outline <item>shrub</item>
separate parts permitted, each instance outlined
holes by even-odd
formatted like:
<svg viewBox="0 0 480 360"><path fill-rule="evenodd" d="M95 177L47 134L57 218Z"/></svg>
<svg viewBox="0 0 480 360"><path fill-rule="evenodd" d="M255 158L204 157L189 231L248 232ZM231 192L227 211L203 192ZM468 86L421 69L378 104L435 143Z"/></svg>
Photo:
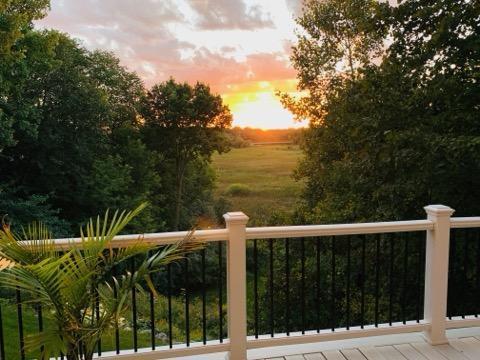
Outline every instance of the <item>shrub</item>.
<svg viewBox="0 0 480 360"><path fill-rule="evenodd" d="M241 183L234 183L236 184L232 184L226 189L226 194L234 196L246 196L250 194L251 190L249 186Z"/></svg>

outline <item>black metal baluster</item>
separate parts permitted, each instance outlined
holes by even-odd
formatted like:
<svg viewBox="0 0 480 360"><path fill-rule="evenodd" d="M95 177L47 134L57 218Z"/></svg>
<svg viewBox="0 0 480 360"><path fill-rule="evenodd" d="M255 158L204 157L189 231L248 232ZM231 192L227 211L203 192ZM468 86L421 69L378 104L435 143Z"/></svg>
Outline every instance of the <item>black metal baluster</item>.
<svg viewBox="0 0 480 360"><path fill-rule="evenodd" d="M21 359L24 360L25 358L25 352L24 345L25 347L24 337L23 318L23 314L21 300L21 294L19 289L17 287L16 294L17 313L18 319L18 329L19 337L20 355Z"/></svg>
<svg viewBox="0 0 480 360"><path fill-rule="evenodd" d="M390 259L389 274L389 311L388 309L389 324L391 327L392 323L393 311L393 307L394 277L394 240L392 235L389 236L390 249L390 253L389 255Z"/></svg>
<svg viewBox="0 0 480 360"><path fill-rule="evenodd" d="M450 267L448 286L447 316L451 321L454 308L456 311L455 301L456 303L455 297L456 289L454 285L456 281L455 277L456 273L456 237L457 229L451 229L450 255L449 267Z"/></svg>
<svg viewBox="0 0 480 360"><path fill-rule="evenodd" d="M220 343L223 343L223 278L222 274L223 270L222 257L222 242L218 242L218 257L219 275L218 294L218 298L219 304L218 302L219 310L219 337Z"/></svg>
<svg viewBox="0 0 480 360"><path fill-rule="evenodd" d="M0 358L1 360L5 360L5 349L4 336L3 325L3 321L1 305L0 306Z"/></svg>
<svg viewBox="0 0 480 360"><path fill-rule="evenodd" d="M186 340L186 346L189 347L190 345L190 322L189 301L189 259L187 254L184 259L184 270L185 280L184 278L185 284L185 320Z"/></svg>
<svg viewBox="0 0 480 360"><path fill-rule="evenodd" d="M417 237L418 245L418 251L417 272L417 276L416 280L417 284L416 289L417 287L417 293L416 316L416 320L419 324L421 315L422 297L422 286L421 275L424 270L424 257L423 248L424 238L420 237Z"/></svg>
<svg viewBox="0 0 480 360"><path fill-rule="evenodd" d="M331 238L331 248L332 252L331 265L331 328L332 332L335 331L336 321L336 311L335 294L336 292L335 283L336 267L335 269L336 261L336 257L335 238L333 235Z"/></svg>
<svg viewBox="0 0 480 360"><path fill-rule="evenodd" d="M316 307L317 329L317 333L321 332L320 331L320 303L321 293L320 282L321 278L320 271L320 238L317 237L316 240Z"/></svg>
<svg viewBox="0 0 480 360"><path fill-rule="evenodd" d="M301 240L301 315L302 331L301 329L302 334L305 334L306 322L306 316L305 312L306 302L305 295L306 297L305 284L305 240L303 237Z"/></svg>
<svg viewBox="0 0 480 360"><path fill-rule="evenodd" d="M347 236L347 258L346 281L346 329L348 330L350 329L351 315L351 286L350 282L351 272L351 236Z"/></svg>
<svg viewBox="0 0 480 360"><path fill-rule="evenodd" d="M150 324L151 344L151 350L155 350L156 346L155 329L155 303L154 294L152 290L153 289L149 289L149 294L150 314ZM150 251L148 254L149 258L150 256L151 258L152 254Z"/></svg>
<svg viewBox="0 0 480 360"><path fill-rule="evenodd" d="M136 289L134 286L132 289L132 320L133 340L134 352L138 352L138 333L137 335L138 330L137 325L137 314L136 293ZM136 271L135 266L135 259L133 256L130 260L131 271L132 277Z"/></svg>
<svg viewBox="0 0 480 360"><path fill-rule="evenodd" d="M465 300L461 302L462 306L462 313L461 315L464 320L467 311L467 302L466 300L468 297L467 289L471 289L468 283L468 272L469 268L468 259L468 253L469 255L468 247L470 239L470 230L465 228L463 232L464 234L463 239L464 243L464 247L463 270L463 283L462 290L463 296L461 297Z"/></svg>
<svg viewBox="0 0 480 360"><path fill-rule="evenodd" d="M116 322L115 325L115 344L116 354L119 354L120 352L120 338L118 322ZM117 289L115 281L113 285L114 294L114 298L117 299L118 296ZM114 266L112 269L112 277L116 277L116 269Z"/></svg>
<svg viewBox="0 0 480 360"><path fill-rule="evenodd" d="M274 325L275 327L274 318L274 262L273 243L273 239L269 239L269 283L270 315L270 333L271 337L274 337Z"/></svg>
<svg viewBox="0 0 480 360"><path fill-rule="evenodd" d="M408 233L404 233L403 239L404 241L404 251L403 266L403 270L402 301L401 306L402 316L402 320L403 324L406 324L406 302L407 296L408 272L408 244L409 240Z"/></svg>
<svg viewBox="0 0 480 360"><path fill-rule="evenodd" d="M290 287L289 281L290 279L289 246L289 238L286 238L285 241L285 287L286 309L286 317L285 321L286 331L287 336L289 336L290 332L289 333L290 325L290 303L289 299Z"/></svg>
<svg viewBox="0 0 480 360"><path fill-rule="evenodd" d="M172 348L173 346L173 329L172 320L173 322L172 313L172 276L171 263L167 264L167 289L168 311L168 317L169 347Z"/></svg>
<svg viewBox="0 0 480 360"><path fill-rule="evenodd" d="M258 338L259 333L258 328L258 258L257 239L254 239L253 244L253 259L254 265L253 263L254 269L253 268L254 277L254 332L255 338Z"/></svg>
<svg viewBox="0 0 480 360"><path fill-rule="evenodd" d="M362 241L361 266L361 329L365 328L364 327L365 321L365 294L366 272L366 237L367 236L363 235L361 237Z"/></svg>
<svg viewBox="0 0 480 360"><path fill-rule="evenodd" d="M476 228L471 230L475 232L475 241L477 246L476 249L476 272L475 276L476 280L476 298L480 300L480 235L479 237L480 232L479 232L478 228ZM478 317L480 310L479 308L475 308L475 317Z"/></svg>
<svg viewBox="0 0 480 360"><path fill-rule="evenodd" d="M98 324L100 320L100 307L98 290L96 288L95 291L95 315L97 323ZM101 356L102 352L101 338L100 337L97 343L97 353L99 357Z"/></svg>
<svg viewBox="0 0 480 360"><path fill-rule="evenodd" d="M376 234L376 246L375 259L376 257L375 264L375 317L375 327L378 327L379 319L379 299L380 295L379 291L379 287L380 261L380 234Z"/></svg>
<svg viewBox="0 0 480 360"><path fill-rule="evenodd" d="M81 360L83 359L84 345L82 340L79 340L79 356Z"/></svg>
<svg viewBox="0 0 480 360"><path fill-rule="evenodd" d="M207 340L207 334L206 311L206 290L207 286L206 281L206 250L202 249L201 253L202 283L202 340L204 345L206 344Z"/></svg>
<svg viewBox="0 0 480 360"><path fill-rule="evenodd" d="M37 308L38 327L39 333L43 332L43 319L42 308L40 304L38 304L36 308ZM40 354L42 354L44 350L44 346L42 344L40 347ZM42 360L43 360L43 356L42 355Z"/></svg>

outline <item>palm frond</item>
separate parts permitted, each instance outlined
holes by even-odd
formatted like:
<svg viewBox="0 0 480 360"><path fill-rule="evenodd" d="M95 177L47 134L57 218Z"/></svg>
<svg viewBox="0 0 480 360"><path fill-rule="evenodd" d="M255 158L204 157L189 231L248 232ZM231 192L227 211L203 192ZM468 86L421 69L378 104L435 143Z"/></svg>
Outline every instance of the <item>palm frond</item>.
<svg viewBox="0 0 480 360"><path fill-rule="evenodd" d="M46 359L57 358L61 353L66 354L67 352L67 344L66 340L62 331L57 328L49 327L40 332L33 334L28 334L25 338L25 349L42 349L40 359Z"/></svg>
<svg viewBox="0 0 480 360"><path fill-rule="evenodd" d="M11 230L9 226L3 223L0 232L0 258L8 259L11 263L32 264L57 255L57 252L51 234L46 225L40 222L34 222L26 228L22 228L22 235L17 234Z"/></svg>

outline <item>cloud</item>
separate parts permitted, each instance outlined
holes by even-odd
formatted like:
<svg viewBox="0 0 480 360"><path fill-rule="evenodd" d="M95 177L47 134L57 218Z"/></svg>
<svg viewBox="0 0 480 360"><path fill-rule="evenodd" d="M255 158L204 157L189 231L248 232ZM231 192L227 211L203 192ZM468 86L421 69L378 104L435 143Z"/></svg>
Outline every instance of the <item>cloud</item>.
<svg viewBox="0 0 480 360"><path fill-rule="evenodd" d="M225 54L214 53L205 48L201 48L194 52L194 56L184 61L181 67L177 68L173 76L179 80L192 82L192 79L204 82L209 83L214 90L221 93L232 91L232 86L239 86L239 84L264 81L286 80L295 78L295 71L291 66L288 60L280 53L260 53L247 55L244 61L238 61L231 57L226 57Z"/></svg>
<svg viewBox="0 0 480 360"><path fill-rule="evenodd" d="M260 5L253 5L248 7L242 0L189 0L189 4L195 11L198 17L197 24L198 28L206 30L231 29L239 29L248 30L271 27L275 26L268 13L265 13Z"/></svg>
<svg viewBox="0 0 480 360"><path fill-rule="evenodd" d="M301 13L302 8L303 0L286 0L286 3L289 10L293 13L295 17L297 17L302 14Z"/></svg>
<svg viewBox="0 0 480 360"><path fill-rule="evenodd" d="M54 28L64 31L81 40L87 48L112 51L120 58L122 65L138 73L148 86L172 77L180 81L194 82L201 81L210 84L213 90L220 93L227 92L232 85L261 81L270 81L295 78L295 71L291 66L285 51L280 45L279 51L245 53L238 57L243 48L241 44L233 43L228 31L218 30L223 35L214 39L215 47L211 48L199 44L186 36L182 41L178 35L179 30L195 26L188 3L168 1L145 0L141 7L129 0L52 0L52 9L48 17L36 23L37 27ZM253 11L240 1L215 1L214 9L221 8L225 14L239 11L244 14L243 18L253 15L244 25L261 19L258 10ZM268 35L256 35L265 42ZM207 36L211 36L213 31L204 31ZM206 13L211 14L213 10L209 9ZM201 3L208 5L208 0ZM197 7L201 2L196 0Z"/></svg>

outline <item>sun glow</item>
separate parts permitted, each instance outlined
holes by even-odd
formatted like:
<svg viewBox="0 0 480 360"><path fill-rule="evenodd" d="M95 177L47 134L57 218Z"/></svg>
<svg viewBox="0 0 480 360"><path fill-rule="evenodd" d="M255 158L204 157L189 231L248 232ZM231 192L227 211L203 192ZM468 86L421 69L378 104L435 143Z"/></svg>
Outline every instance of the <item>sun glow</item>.
<svg viewBox="0 0 480 360"><path fill-rule="evenodd" d="M278 96L276 95L276 91L286 92L292 95L296 95L296 80L291 80L270 82L266 81L255 82L241 85L232 85L230 88L231 92L222 95L223 100L229 107L233 114L233 126L261 128L262 129L270 129L300 127L305 126L305 124L294 121L293 116L290 112L283 107Z"/></svg>

